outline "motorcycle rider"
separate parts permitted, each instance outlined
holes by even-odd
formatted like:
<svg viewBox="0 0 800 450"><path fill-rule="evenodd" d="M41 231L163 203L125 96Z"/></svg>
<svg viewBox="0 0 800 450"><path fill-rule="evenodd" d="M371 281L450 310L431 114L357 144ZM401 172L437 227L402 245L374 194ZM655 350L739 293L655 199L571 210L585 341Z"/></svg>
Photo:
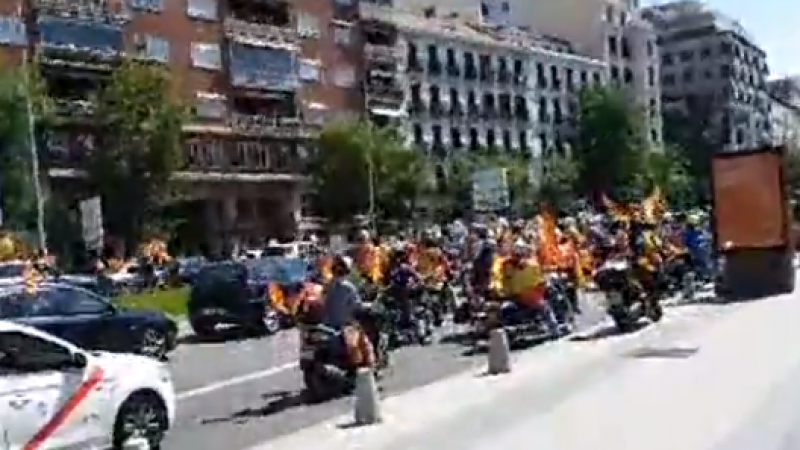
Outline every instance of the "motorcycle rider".
<svg viewBox="0 0 800 450"><path fill-rule="evenodd" d="M376 344L378 332L371 333L368 326L363 331L359 325L365 317L369 317L369 311L363 303L359 290L351 280L353 262L349 257L342 255L336 255L333 259L331 268L332 279L325 287L322 294L323 298L321 306L321 323L328 327L338 330L342 330L347 350L355 365L373 367L375 360L373 348Z"/></svg>
<svg viewBox="0 0 800 450"><path fill-rule="evenodd" d="M686 224L683 233L683 237L684 245L688 252L690 258L691 264L701 278L707 281L711 279L710 255L708 254L706 236L700 225L700 220L698 216L694 215L689 215L686 220Z"/></svg>
<svg viewBox="0 0 800 450"><path fill-rule="evenodd" d="M522 320L540 318L551 336L558 337L562 335L562 330L550 305L545 297L546 287L542 268L532 255L532 247L520 239L514 244L511 256L505 262L503 267L505 292L508 301L504 303L501 312L502 323L512 323Z"/></svg>
<svg viewBox="0 0 800 450"><path fill-rule="evenodd" d="M411 262L412 255L408 246L397 250L393 267L389 277L390 279L389 297L395 302L394 305L398 310L400 314L400 326L405 327L410 326L412 319L412 315L414 304L421 294L420 290L422 286L423 280L419 273L414 268Z"/></svg>

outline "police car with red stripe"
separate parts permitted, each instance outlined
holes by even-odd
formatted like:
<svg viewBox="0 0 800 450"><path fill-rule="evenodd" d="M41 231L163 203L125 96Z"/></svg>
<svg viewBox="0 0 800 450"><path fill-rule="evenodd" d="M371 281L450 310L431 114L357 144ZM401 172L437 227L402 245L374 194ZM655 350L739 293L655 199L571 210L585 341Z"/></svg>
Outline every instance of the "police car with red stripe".
<svg viewBox="0 0 800 450"><path fill-rule="evenodd" d="M175 416L176 395L168 367L162 362L140 355L87 351L35 328L0 319L0 449L17 450L62 450L121 449L137 442L158 449Z"/></svg>

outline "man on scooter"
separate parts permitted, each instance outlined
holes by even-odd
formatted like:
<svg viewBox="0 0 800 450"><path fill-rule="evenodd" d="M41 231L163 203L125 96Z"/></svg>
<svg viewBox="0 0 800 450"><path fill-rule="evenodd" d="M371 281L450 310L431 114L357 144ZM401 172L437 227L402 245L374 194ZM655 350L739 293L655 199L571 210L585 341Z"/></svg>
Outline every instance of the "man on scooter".
<svg viewBox="0 0 800 450"><path fill-rule="evenodd" d="M334 329L343 330L345 343L355 365L372 367L375 361L373 347L376 343L378 332L372 333L369 326L363 327L359 326L370 313L363 302L358 289L350 279L353 265L352 261L348 256L338 255L333 258L331 270L334 278L324 287L321 320L322 324Z"/></svg>
<svg viewBox="0 0 800 450"><path fill-rule="evenodd" d="M503 324L524 322L530 320L541 319L551 337L558 337L562 335L561 329L554 313L546 298L546 284L542 268L532 256L532 247L519 239L514 245L512 255L504 264L504 285L507 297L507 301L503 304L501 311L501 319Z"/></svg>

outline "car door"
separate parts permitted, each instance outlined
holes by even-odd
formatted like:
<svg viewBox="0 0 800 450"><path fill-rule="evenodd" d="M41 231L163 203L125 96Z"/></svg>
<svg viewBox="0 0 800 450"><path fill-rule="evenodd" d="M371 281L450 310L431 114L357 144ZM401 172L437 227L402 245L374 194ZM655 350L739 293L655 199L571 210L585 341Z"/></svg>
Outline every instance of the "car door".
<svg viewBox="0 0 800 450"><path fill-rule="evenodd" d="M36 450L89 448L96 443L106 441L109 432L103 424L101 418L102 409L107 400L103 384L104 374L98 368L80 368L70 364L74 359L72 350L56 342L18 331L0 332L0 374L4 381L0 386L0 412L5 429L5 440L10 450L27 449Z"/></svg>
<svg viewBox="0 0 800 450"><path fill-rule="evenodd" d="M120 329L119 316L113 306L102 297L88 290L73 285L52 285L47 288L48 299L58 313L62 321L74 327L76 336L73 342L80 346L87 348L114 351L122 350L127 346L122 338L127 338Z"/></svg>

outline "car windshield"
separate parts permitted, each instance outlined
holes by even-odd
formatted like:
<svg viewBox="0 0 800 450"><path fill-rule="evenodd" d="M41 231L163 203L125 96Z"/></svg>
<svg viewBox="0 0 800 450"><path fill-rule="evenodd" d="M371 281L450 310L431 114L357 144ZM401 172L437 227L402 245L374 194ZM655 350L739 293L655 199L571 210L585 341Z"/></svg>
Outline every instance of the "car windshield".
<svg viewBox="0 0 800 450"><path fill-rule="evenodd" d="M247 261L246 265L248 269L249 277L252 279L276 282L282 284L304 282L308 274L308 265L305 260L298 258L268 257L259 259Z"/></svg>
<svg viewBox="0 0 800 450"><path fill-rule="evenodd" d="M26 265L23 263L6 263L4 264L0 264L0 279L5 278L15 278L23 276L26 268Z"/></svg>

